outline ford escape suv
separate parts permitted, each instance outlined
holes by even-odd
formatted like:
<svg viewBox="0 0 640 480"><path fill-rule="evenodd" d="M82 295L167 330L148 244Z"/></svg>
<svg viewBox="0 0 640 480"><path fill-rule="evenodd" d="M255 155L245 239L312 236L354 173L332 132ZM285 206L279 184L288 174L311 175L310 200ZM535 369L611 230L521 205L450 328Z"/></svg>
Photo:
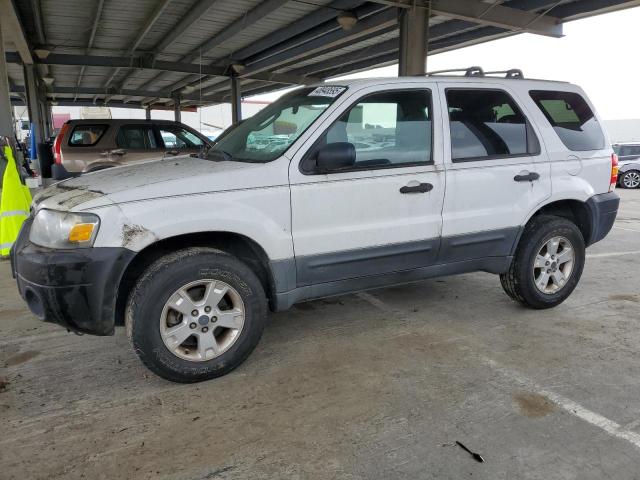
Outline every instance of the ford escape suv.
<svg viewBox="0 0 640 480"><path fill-rule="evenodd" d="M68 120L62 127L54 142L53 148L54 160L52 167L53 178L59 180L116 166L180 155L199 153L210 146L212 142L207 138L189 127L179 122L158 120L105 119L93 120Z"/></svg>
<svg viewBox="0 0 640 480"><path fill-rule="evenodd" d="M509 298L535 310L557 306L571 294L582 275L586 247L605 237L615 221L619 200L616 194L617 160L593 107L580 87L566 83L486 76L475 71L473 76L436 76L346 81L305 87L293 91L230 130L203 158L172 157L141 165L124 166L61 182L35 197L31 214L12 250L12 267L22 296L35 316L73 331L98 335L112 335L115 326L124 325L138 357L155 373L171 381L192 382L223 375L243 362L259 342L269 311L281 311L306 300L473 271L494 272Z"/></svg>

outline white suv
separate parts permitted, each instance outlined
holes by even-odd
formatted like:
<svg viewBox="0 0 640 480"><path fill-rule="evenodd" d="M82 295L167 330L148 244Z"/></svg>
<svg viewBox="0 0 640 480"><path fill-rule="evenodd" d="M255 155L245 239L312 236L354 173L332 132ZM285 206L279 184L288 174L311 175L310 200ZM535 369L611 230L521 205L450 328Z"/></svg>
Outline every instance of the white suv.
<svg viewBox="0 0 640 480"><path fill-rule="evenodd" d="M21 294L35 315L74 331L100 335L113 335L115 325L125 325L136 353L152 371L171 381L192 382L223 375L245 360L259 341L269 310L280 311L306 300L458 273L485 271L498 274L508 296L536 310L561 304L578 284L585 261L585 247L603 238L613 226L620 200L614 192L618 163L594 110L581 88L567 83L510 78L488 77L476 69L465 76L436 76L346 81L296 89L227 132L204 158L178 157L102 171L56 184L40 194L12 252L12 264Z"/></svg>

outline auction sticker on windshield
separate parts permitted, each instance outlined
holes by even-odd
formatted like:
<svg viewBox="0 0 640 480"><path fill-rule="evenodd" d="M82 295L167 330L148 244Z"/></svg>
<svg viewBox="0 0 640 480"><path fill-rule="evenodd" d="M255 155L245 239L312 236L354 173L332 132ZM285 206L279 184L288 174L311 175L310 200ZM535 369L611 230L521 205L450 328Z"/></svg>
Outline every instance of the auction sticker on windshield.
<svg viewBox="0 0 640 480"><path fill-rule="evenodd" d="M347 87L335 86L322 86L316 88L307 95L310 96L315 96L330 97L332 98L337 96L343 92Z"/></svg>

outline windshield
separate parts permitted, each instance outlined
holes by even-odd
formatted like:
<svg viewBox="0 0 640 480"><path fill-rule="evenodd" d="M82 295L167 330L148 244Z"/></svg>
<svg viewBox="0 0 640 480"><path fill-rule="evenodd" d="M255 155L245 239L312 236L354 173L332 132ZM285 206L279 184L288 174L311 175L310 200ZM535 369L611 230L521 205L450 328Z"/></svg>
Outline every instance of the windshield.
<svg viewBox="0 0 640 480"><path fill-rule="evenodd" d="M281 156L328 107L345 91L347 87L333 86L323 86L315 88L306 88L297 90L283 97L234 127L221 137L219 141L209 150L209 158L220 158L227 160L262 163L270 162Z"/></svg>

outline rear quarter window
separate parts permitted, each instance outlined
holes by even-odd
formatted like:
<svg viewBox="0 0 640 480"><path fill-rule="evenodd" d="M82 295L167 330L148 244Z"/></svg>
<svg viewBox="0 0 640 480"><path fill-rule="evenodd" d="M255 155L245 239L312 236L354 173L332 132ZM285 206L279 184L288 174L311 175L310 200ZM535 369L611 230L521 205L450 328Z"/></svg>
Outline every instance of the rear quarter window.
<svg viewBox="0 0 640 480"><path fill-rule="evenodd" d="M598 150L604 148L605 142L603 131L592 110L582 96L573 92L538 90L529 91L531 97L550 123L565 146L569 149L575 151L581 151Z"/></svg>
<svg viewBox="0 0 640 480"><path fill-rule="evenodd" d="M103 124L99 125L92 125L85 124L81 125L76 125L71 132L68 143L71 146L95 146L99 141L107 130L108 126Z"/></svg>

